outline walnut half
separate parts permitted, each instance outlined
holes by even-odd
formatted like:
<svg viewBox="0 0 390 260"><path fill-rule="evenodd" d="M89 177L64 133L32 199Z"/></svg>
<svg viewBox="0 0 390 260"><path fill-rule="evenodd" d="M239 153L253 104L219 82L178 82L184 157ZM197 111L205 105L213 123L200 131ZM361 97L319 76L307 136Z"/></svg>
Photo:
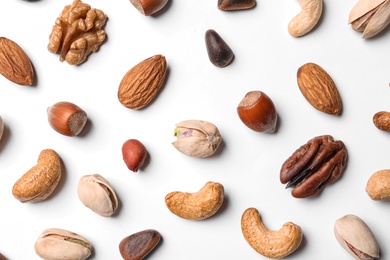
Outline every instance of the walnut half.
<svg viewBox="0 0 390 260"><path fill-rule="evenodd" d="M60 60L61 62L65 60L72 65L77 65L83 63L91 52L96 52L101 44L103 43L106 37L106 32L102 29L106 23L107 17L101 10L95 9L91 9L90 5L86 4L79 0L74 0L72 4L65 6L61 14L56 20L49 38L48 50L51 52L60 54Z"/></svg>

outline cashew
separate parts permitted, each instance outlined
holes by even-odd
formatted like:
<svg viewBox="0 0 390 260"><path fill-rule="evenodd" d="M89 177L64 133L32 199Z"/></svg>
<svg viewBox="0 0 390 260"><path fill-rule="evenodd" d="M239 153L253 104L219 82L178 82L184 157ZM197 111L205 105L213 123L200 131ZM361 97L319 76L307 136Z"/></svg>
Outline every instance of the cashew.
<svg viewBox="0 0 390 260"><path fill-rule="evenodd" d="M181 192L172 192L166 195L165 200L166 205L171 212L176 215L183 218L193 220L200 220L208 218L215 214L218 210L222 204L224 199L224 187L220 183L214 182L207 182L202 189L197 192L193 193Z"/></svg>
<svg viewBox="0 0 390 260"><path fill-rule="evenodd" d="M303 236L301 228L297 225L291 222L285 223L282 228L277 231L270 230L265 226L257 209L253 208L249 208L244 211L241 220L241 226L242 232L246 240L252 248L256 250L260 254L269 258L283 258L292 253L300 246Z"/></svg>
<svg viewBox="0 0 390 260"><path fill-rule="evenodd" d="M13 187L12 192L15 198L22 202L39 202L44 200L48 198L53 192L57 186L61 177L62 167L61 163L61 159L55 151L50 149L47 149L42 151L39 155L37 164L33 167L27 172L15 183Z"/></svg>
<svg viewBox="0 0 390 260"><path fill-rule="evenodd" d="M297 37L303 36L312 30L318 22L322 14L323 0L298 0L301 7L301 12L294 17L290 22L288 26L288 31L292 36Z"/></svg>

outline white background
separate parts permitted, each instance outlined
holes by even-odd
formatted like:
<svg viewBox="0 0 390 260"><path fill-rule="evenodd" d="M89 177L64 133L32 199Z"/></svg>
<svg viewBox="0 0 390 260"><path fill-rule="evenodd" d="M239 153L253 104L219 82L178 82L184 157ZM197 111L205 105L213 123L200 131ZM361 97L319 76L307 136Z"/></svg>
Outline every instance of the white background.
<svg viewBox="0 0 390 260"><path fill-rule="evenodd" d="M334 221L346 214L356 214L369 225L380 244L382 259L390 259L390 203L371 201L365 191L367 180L375 171L390 168L390 135L377 129L371 121L377 111L390 111L389 65L390 51L390 34L388 30L373 39L365 40L347 24L349 13L356 1L325 0L322 19L311 33L300 38L289 36L287 29L288 22L300 11L299 2L282 0L259 1L254 9L246 11L224 12L217 9L217 0L170 0L164 11L153 17L144 17L127 0L113 1L90 0L85 2L105 12L109 18L106 27L107 41L80 66L69 65L47 50L49 35L55 20L65 6L72 3L64 0L0 1L0 35L16 41L25 51L33 63L37 79L35 86L19 86L0 76L0 114L7 126L0 148L0 252L10 259L39 259L34 250L34 242L45 228L64 228L88 238L95 248L91 259L121 259L118 247L124 237L142 230L152 228L160 232L163 239L147 259L266 259L249 246L241 233L240 220L245 208L254 207L259 210L265 223L271 229L276 230L290 220L302 228L304 235L302 246L287 259L353 259L336 241L333 232ZM339 181L325 188L321 195L310 199L294 199L279 181L279 171L282 164L297 148L315 136L329 134L345 143L349 153L348 167ZM118 86L125 73L139 62L155 54L164 54L170 70L166 83L154 102L143 110L133 111L122 106L117 99ZM14 198L11 191L14 183L35 164L40 151L47 148L56 150L64 162L66 172L54 195L48 200L33 204L23 204ZM296 83L296 70L306 62L315 62L329 73L338 87L343 103L343 111L340 117L328 115L316 110L303 98ZM204 221L189 221L173 215L165 206L165 195L173 191L197 192L207 181L217 181L225 186L225 202L217 214ZM186 119L200 119L214 123L221 132L223 143L215 156L202 159L190 158L180 153L171 145L175 124ZM262 90L274 101L279 117L277 132L273 134L256 133L245 126L237 116L236 107L247 92L253 90ZM121 204L116 215L110 218L101 217L84 206L77 197L77 183L81 176L98 172L108 180L116 191ZM81 136L68 137L58 134L47 123L46 108L59 101L70 101L87 111L89 121ZM235 59L231 65L222 69L213 66L208 59L203 36L207 29L215 29L234 51ZM130 137L142 141L149 153L146 165L136 173L130 172L122 160L121 146Z"/></svg>

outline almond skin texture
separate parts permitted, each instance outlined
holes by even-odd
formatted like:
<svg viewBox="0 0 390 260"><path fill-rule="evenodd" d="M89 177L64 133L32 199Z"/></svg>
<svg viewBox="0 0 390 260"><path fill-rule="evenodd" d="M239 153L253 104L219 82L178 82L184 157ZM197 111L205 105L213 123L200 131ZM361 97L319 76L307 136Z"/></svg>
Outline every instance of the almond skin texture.
<svg viewBox="0 0 390 260"><path fill-rule="evenodd" d="M156 96L163 85L164 84L167 70L167 65L165 57L162 55L155 55L141 62L128 71L123 78L120 84L118 92L118 99L122 105L130 109L138 110L148 105Z"/></svg>
<svg viewBox="0 0 390 260"><path fill-rule="evenodd" d="M139 168L141 168L143 165L147 156L147 151L144 145L139 141L135 139L128 139L122 146L122 151L123 159L128 169L134 172L137 172Z"/></svg>
<svg viewBox="0 0 390 260"><path fill-rule="evenodd" d="M32 85L34 78L34 73L32 65L30 60L26 54L20 46L16 43L4 37L0 37L0 72L4 77L13 82L20 85Z"/></svg>
<svg viewBox="0 0 390 260"><path fill-rule="evenodd" d="M246 126L254 131L259 132L272 133L276 130L277 117L277 113L274 104L270 98L266 94L261 91L249 91L245 96L238 105L237 110L240 119Z"/></svg>
<svg viewBox="0 0 390 260"><path fill-rule="evenodd" d="M297 76L297 80L299 88L301 92L306 99L313 107L322 112L333 115L340 115L342 107L341 97L340 96L337 88L334 82L330 76L323 68L318 65L314 63L306 63L298 69Z"/></svg>

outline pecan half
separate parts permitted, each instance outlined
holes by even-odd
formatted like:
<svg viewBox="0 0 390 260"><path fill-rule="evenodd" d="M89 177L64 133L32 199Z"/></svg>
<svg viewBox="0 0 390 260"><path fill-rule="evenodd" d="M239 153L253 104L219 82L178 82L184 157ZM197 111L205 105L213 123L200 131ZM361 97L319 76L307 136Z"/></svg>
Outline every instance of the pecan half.
<svg viewBox="0 0 390 260"><path fill-rule="evenodd" d="M77 65L83 63L91 52L96 52L101 44L103 43L106 37L106 32L102 29L106 23L107 17L101 10L95 9L79 0L74 0L72 4L65 7L60 15L56 20L49 38L48 50L53 53L60 53L60 62L65 60L72 65Z"/></svg>
<svg viewBox="0 0 390 260"><path fill-rule="evenodd" d="M282 184L287 184L286 188L293 187L292 194L293 197L300 198L313 197L320 193L325 186L336 181L340 177L347 165L347 151L343 142L339 140L335 141L331 135L324 135L313 138L294 152L283 164L280 171L280 180Z"/></svg>

